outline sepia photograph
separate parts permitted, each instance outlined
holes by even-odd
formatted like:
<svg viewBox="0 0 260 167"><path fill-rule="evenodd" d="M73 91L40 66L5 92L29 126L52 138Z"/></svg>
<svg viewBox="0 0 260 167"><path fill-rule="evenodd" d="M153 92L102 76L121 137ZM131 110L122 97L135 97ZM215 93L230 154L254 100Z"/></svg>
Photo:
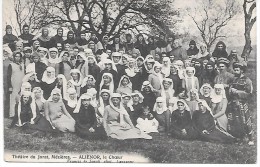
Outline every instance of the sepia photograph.
<svg viewBox="0 0 260 167"><path fill-rule="evenodd" d="M257 164L257 43L256 0L2 0L2 42L3 87L2 124L4 153L2 160L9 164L24 162L29 163L49 162L70 163L142 163L181 164Z"/></svg>

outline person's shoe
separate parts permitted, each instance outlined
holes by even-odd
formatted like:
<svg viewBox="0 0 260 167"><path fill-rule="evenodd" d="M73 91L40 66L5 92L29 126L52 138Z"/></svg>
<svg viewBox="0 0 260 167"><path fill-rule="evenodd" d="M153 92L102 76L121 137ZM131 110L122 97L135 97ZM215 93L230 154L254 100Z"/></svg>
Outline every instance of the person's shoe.
<svg viewBox="0 0 260 167"><path fill-rule="evenodd" d="M253 146L254 144L254 142L253 141L249 141L248 144L248 145Z"/></svg>

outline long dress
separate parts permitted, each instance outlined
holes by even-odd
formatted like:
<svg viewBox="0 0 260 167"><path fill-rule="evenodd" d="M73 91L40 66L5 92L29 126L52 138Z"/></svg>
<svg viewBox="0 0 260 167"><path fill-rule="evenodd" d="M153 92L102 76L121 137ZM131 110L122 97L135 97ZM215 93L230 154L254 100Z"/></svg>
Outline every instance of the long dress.
<svg viewBox="0 0 260 167"><path fill-rule="evenodd" d="M203 113L200 111L196 110L193 115L192 118L193 127L196 129L199 134L199 138L202 140L215 142L226 143L230 143L234 142L234 137L227 133L223 131L222 131L216 127L213 116L211 114L208 110L204 113ZM209 134L205 134L201 132L204 130L206 130L210 133Z"/></svg>
<svg viewBox="0 0 260 167"><path fill-rule="evenodd" d="M142 114L137 120L137 125L135 126L145 133L147 133L158 132L158 128L159 124L157 120L155 119L151 113L150 113L147 115Z"/></svg>
<svg viewBox="0 0 260 167"><path fill-rule="evenodd" d="M93 140L101 139L105 139L107 138L106 133L103 127L101 126L98 127L97 124L97 120L95 111L94 107L90 105L86 108L85 107L81 105L79 112L76 119L75 130L76 134L80 137L86 139L95 139ZM93 133L88 130L92 127L95 131Z"/></svg>
<svg viewBox="0 0 260 167"><path fill-rule="evenodd" d="M213 103L212 106L216 106L212 109L213 115L214 115L221 111L223 109L224 105L225 102L227 105L227 99L222 99L221 102L217 103ZM217 124L226 131L227 129L228 120L226 114L223 114L223 115L217 118Z"/></svg>
<svg viewBox="0 0 260 167"><path fill-rule="evenodd" d="M181 111L177 109L178 110L173 111L171 117L171 123L170 132L172 136L173 137L181 139L189 140L192 139L196 139L198 134L197 133L194 129L192 125L191 115L189 111L185 110L182 113ZM183 135L182 132L183 129L185 129L187 133L186 135Z"/></svg>
<svg viewBox="0 0 260 167"><path fill-rule="evenodd" d="M51 92L55 87L57 83L57 80L53 81L55 82L49 84L45 82L41 82L40 85L40 86L43 91L43 95L44 99L48 99L50 97L51 93Z"/></svg>
<svg viewBox="0 0 260 167"><path fill-rule="evenodd" d="M169 132L170 126L170 119L171 115L170 117L171 114L169 110L168 110L164 111L165 112L158 114L160 113L155 112L154 115L156 119L159 123L158 130L160 132Z"/></svg>
<svg viewBox="0 0 260 167"><path fill-rule="evenodd" d="M149 137L149 135L143 134L139 129L135 128L130 128L132 127L128 124L124 127L120 125L120 114L116 111L115 111L110 105L105 107L104 121L106 121L107 125L107 127L105 128L107 135L113 138L121 140L130 139L141 138L145 138Z"/></svg>
<svg viewBox="0 0 260 167"><path fill-rule="evenodd" d="M19 92L21 88L22 82L22 80L24 76L24 71L22 63L21 66L15 63L11 63L8 68L8 74L10 74L9 77L10 83L8 83L12 88L12 93L10 95L10 108L9 117L13 117L15 115L15 111L16 97L17 97Z"/></svg>

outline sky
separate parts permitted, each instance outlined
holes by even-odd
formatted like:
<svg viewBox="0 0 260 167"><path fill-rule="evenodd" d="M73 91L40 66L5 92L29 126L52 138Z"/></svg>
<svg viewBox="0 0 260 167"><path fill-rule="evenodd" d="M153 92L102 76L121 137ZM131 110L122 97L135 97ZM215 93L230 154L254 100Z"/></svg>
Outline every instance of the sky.
<svg viewBox="0 0 260 167"><path fill-rule="evenodd" d="M233 46L240 46L244 44L244 16L242 10L227 26L227 28L232 30L233 35L229 37L225 39L224 38L224 42L228 43ZM16 24L15 17L15 13L13 7L13 0L3 0L3 22L2 26L3 34L6 32L4 32L6 24L10 24L15 27L15 22ZM199 36L199 32L196 28L195 25L189 16L184 16L183 18L183 22L178 24L178 33L182 33L184 30L189 31L191 35L198 36ZM197 5L198 5L198 0L174 0L175 8L180 10L182 14L186 12L184 12L188 7L192 8ZM256 23L251 31L252 45L256 45ZM242 0L237 0L238 2L242 7ZM14 30L12 34L18 35ZM224 0L218 0L220 2Z"/></svg>

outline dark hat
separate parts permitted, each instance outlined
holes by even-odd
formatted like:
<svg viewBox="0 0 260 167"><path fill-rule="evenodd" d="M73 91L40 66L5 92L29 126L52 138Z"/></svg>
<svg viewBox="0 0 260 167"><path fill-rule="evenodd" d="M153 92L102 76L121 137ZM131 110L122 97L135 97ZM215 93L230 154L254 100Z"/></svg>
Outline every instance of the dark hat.
<svg viewBox="0 0 260 167"><path fill-rule="evenodd" d="M225 64L228 68L230 61L226 58L221 57L221 59L220 57L217 61L217 65L221 64Z"/></svg>
<svg viewBox="0 0 260 167"><path fill-rule="evenodd" d="M246 69L246 66L243 64L238 62L234 62L233 65L233 69L238 68L240 68L244 73Z"/></svg>
<svg viewBox="0 0 260 167"><path fill-rule="evenodd" d="M191 40L189 44L190 45L196 45L196 42L193 40Z"/></svg>
<svg viewBox="0 0 260 167"><path fill-rule="evenodd" d="M12 29L11 25L6 25L6 31L8 29Z"/></svg>

